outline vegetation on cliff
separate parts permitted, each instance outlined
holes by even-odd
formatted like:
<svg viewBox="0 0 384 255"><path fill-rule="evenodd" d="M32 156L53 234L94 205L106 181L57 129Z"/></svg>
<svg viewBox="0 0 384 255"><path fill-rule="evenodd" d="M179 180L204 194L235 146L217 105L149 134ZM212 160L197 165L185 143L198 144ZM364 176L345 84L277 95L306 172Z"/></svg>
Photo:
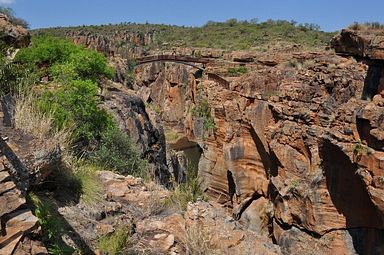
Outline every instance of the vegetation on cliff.
<svg viewBox="0 0 384 255"><path fill-rule="evenodd" d="M363 23L355 22L348 27L348 28L354 30L384 30L384 24L382 24L379 22L367 22Z"/></svg>
<svg viewBox="0 0 384 255"><path fill-rule="evenodd" d="M133 45L128 38L123 39L119 42L115 42L117 48L128 48L136 46L143 46L148 49L165 49L177 46L188 47L201 47L216 48L234 50L241 50L253 48L260 49L265 49L271 45L275 45L276 43L295 44L301 45L305 48L310 48L323 47L328 44L334 33L321 32L319 26L314 24L299 24L295 21L275 20L268 20L264 22L259 22L255 19L248 21L239 21L235 19L231 19L224 22L217 22L209 21L204 26L198 27L173 26L169 25L146 24L124 23L113 25L87 26L71 27L62 27L34 30L33 33L38 34L49 34L64 37L74 32L87 31L94 35L102 36L111 38L118 33L134 34L139 38L143 38L147 34L154 35L148 45Z"/></svg>
<svg viewBox="0 0 384 255"><path fill-rule="evenodd" d="M100 91L103 81L113 77L114 70L107 64L107 60L105 56L82 46L78 46L64 39L47 36L33 38L30 47L21 49L13 59L8 56L11 48L4 45L2 49L0 69L1 81L0 95L7 94L13 96L16 102L14 115L15 127L28 134L46 140L48 144L59 144L61 149L63 164L57 168L55 172L50 175L48 183L54 183L53 196L64 201L78 201L81 197L85 203L93 203L100 198L101 185L96 177L96 170L107 169L127 174L133 174L148 175L146 161L142 159L138 151L127 135L118 129L113 117L104 109L99 106L101 102ZM66 230L59 226L55 214L55 208L49 205L52 198L47 198L36 191L36 196L31 196L30 202L35 208L35 214L38 218L44 234L43 240L52 254L72 254L73 250L61 242L61 232Z"/></svg>

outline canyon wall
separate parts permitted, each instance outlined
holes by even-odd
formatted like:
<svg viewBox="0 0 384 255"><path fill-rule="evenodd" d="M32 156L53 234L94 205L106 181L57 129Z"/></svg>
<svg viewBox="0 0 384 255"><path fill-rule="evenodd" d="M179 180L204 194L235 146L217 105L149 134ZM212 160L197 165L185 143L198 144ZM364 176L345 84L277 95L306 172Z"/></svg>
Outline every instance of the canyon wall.
<svg viewBox="0 0 384 255"><path fill-rule="evenodd" d="M384 173L384 80L382 36L370 33L346 30L332 40L332 45L338 55L331 51L291 53L277 52L239 52L229 53L207 49L203 55L216 61L206 69L222 76L230 83L226 88L190 66L167 63L151 63L136 68L134 89L144 102L147 110L160 117L168 147L167 156L167 166L180 182L183 178L186 161L192 158L196 159L203 186L212 201L216 201L231 212L234 218L245 226L261 235L271 237L274 242L280 245L284 254L384 254ZM90 36L75 34L75 41L96 49L108 44ZM247 67L247 73L238 77L230 77L229 69L240 66ZM195 49L178 49L178 54L194 55ZM191 147L196 155L191 156Z"/></svg>
<svg viewBox="0 0 384 255"><path fill-rule="evenodd" d="M367 61L359 62L348 56L338 56L331 52L296 54L269 58L274 65L257 65L250 68L250 72L238 78L227 78L231 81L229 89L205 77L196 78L196 70L180 65L153 63L136 71L138 89L150 105L158 108L166 132L177 134L168 144L171 148L181 151L195 143L203 151L199 163L199 171L206 191L212 199L229 208L235 218L262 235L271 236L282 248L285 254L371 254L380 254L384 252L383 241L383 178L384 162L383 141L384 137L383 114L384 99L378 90L371 92L371 99L367 101L364 96L372 67ZM216 125L211 129L205 127L206 120L195 112L206 101L209 106L208 110ZM302 64L297 65L286 60L291 58Z"/></svg>

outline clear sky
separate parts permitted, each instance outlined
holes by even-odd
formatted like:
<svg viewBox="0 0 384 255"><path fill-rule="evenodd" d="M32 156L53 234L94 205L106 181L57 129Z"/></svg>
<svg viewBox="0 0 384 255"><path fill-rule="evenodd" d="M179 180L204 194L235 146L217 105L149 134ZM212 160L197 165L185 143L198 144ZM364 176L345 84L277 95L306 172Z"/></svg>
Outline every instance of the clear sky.
<svg viewBox="0 0 384 255"><path fill-rule="evenodd" d="M17 16L28 21L32 28L40 28L44 27L117 23L124 22L173 24L191 26L197 26L205 24L208 20L219 21L224 21L231 18L236 18L240 20L256 18L260 21L271 19L295 20L301 23L317 23L324 31L332 31L339 30L354 22L377 21L384 23L384 0L187 0L65 0L0 0L0 6L8 6L14 9Z"/></svg>

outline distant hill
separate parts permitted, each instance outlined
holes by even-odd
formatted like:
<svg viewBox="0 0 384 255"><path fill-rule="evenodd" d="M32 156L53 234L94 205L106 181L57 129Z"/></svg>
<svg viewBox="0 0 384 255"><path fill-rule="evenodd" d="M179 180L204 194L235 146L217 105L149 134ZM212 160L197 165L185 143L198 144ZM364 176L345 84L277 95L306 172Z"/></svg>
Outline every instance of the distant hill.
<svg viewBox="0 0 384 255"><path fill-rule="evenodd" d="M212 48L232 50L244 50L253 49L265 51L271 47L293 45L306 49L311 49L324 48L330 41L334 33L320 31L319 26L312 24L298 24L293 21L275 20L270 20L260 23L254 20L248 21L238 21L235 19L231 19L225 22L217 22L209 21L204 26L198 27L192 27L165 25L124 23L113 25L86 26L70 27L61 27L33 30L32 34L39 34L46 33L57 36L76 38L80 36L87 36L94 40L103 41L114 40L114 45L118 50L124 48L129 50L134 47L141 47L146 50L157 49L169 49L173 47L187 47Z"/></svg>

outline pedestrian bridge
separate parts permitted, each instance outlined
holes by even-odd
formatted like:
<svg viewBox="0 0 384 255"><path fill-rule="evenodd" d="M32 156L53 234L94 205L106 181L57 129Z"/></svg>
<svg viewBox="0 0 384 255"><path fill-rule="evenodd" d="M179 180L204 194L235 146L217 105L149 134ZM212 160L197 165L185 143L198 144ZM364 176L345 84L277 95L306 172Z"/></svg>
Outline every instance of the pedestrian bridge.
<svg viewBox="0 0 384 255"><path fill-rule="evenodd" d="M210 63L214 63L214 60L207 58L205 58L181 55L150 55L152 56L148 56L137 58L136 57L135 61L136 66L144 65L144 64L156 62L171 62L191 66L204 72L205 72L205 66ZM213 80L217 82L223 86L225 88L229 89L229 82L217 74L208 72L207 74L209 80ZM198 66L197 64L202 64L202 66Z"/></svg>

